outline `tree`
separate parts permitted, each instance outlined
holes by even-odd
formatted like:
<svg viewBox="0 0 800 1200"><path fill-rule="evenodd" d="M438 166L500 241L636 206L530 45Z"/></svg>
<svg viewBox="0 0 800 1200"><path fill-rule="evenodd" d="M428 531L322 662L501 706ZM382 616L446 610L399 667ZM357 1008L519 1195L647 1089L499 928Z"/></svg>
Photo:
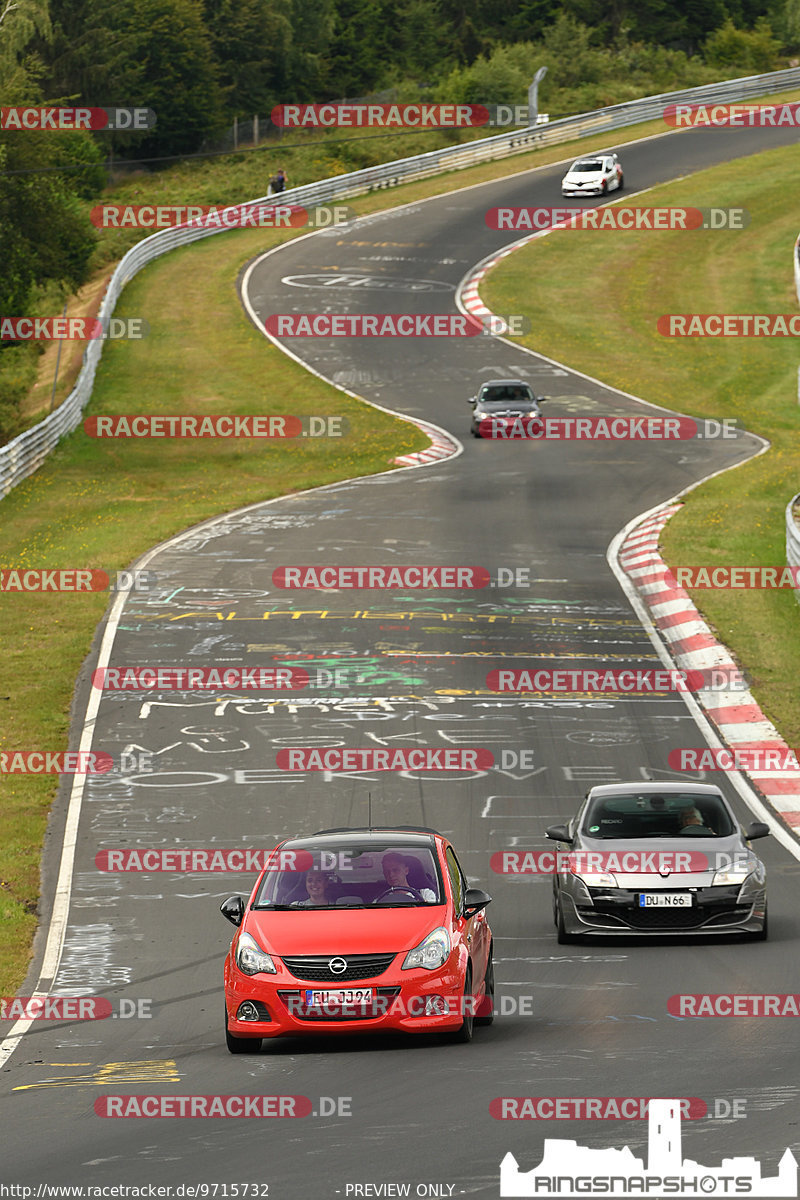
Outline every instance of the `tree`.
<svg viewBox="0 0 800 1200"><path fill-rule="evenodd" d="M303 99L315 99L323 95L327 87L329 68L328 58L334 35L336 17L334 0L291 0L291 21L293 33L289 76L286 81L296 97ZM287 92L279 98L284 99Z"/></svg>
<svg viewBox="0 0 800 1200"><path fill-rule="evenodd" d="M293 32L291 0L205 0L205 19L227 113L238 116L267 113L278 102L284 100L292 53Z"/></svg>
<svg viewBox="0 0 800 1200"><path fill-rule="evenodd" d="M49 96L67 98L101 107L115 106L126 107L134 103L132 97L139 95L144 85L143 65L139 56L139 30L126 26L119 9L107 5L104 0L53 0L53 35L48 60L48 70L45 87Z"/></svg>
<svg viewBox="0 0 800 1200"><path fill-rule="evenodd" d="M742 74L759 74L775 70L780 47L767 21L763 18L758 19L753 30L738 29L729 17L722 26L708 37L702 49L705 62L716 68L722 68Z"/></svg>
<svg viewBox="0 0 800 1200"><path fill-rule="evenodd" d="M328 95L332 98L354 98L367 93L382 83L386 69L385 22L380 0L337 0L334 26L329 56Z"/></svg>
<svg viewBox="0 0 800 1200"><path fill-rule="evenodd" d="M145 106L155 110L157 125L142 140L136 151L138 157L179 155L197 150L204 140L220 132L224 125L222 98L210 37L205 25L201 0L133 0L120 14L124 33L135 35L131 43L141 67L141 74L137 89L125 102L129 105Z"/></svg>

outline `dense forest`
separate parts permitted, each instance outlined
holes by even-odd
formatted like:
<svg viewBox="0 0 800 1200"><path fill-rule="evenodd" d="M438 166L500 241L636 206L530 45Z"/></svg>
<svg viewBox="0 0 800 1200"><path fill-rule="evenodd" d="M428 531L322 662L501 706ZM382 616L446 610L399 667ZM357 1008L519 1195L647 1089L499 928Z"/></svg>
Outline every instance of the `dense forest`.
<svg viewBox="0 0 800 1200"><path fill-rule="evenodd" d="M152 108L158 116L155 128L137 133L32 132L0 129L0 315L22 315L86 281L96 237L86 202L99 194L107 181L109 156L157 170L177 157L208 149L239 118L258 114L265 123L276 103L372 97L521 104L534 70L548 66L539 105L553 117L717 79L772 70L791 64L800 48L800 0L495 0L489 5L473 0L127 0L111 6L106 0L0 0L0 90L3 105L76 104ZM31 348L0 343L0 441L15 433L15 410L26 384L16 359ZM392 158L391 140L385 141L383 157Z"/></svg>

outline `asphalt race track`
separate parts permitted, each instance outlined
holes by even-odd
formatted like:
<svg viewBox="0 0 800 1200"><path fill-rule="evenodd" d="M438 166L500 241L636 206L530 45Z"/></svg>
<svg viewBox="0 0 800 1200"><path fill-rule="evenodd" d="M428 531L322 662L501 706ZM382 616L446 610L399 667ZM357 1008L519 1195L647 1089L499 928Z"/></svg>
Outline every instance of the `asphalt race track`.
<svg viewBox="0 0 800 1200"><path fill-rule="evenodd" d="M549 876L513 878L492 872L489 858L500 849L545 849L544 827L568 818L593 782L682 778L666 766L669 749L703 742L681 696L497 696L485 684L497 667L659 667L659 658L605 561L608 544L624 524L699 478L745 461L761 447L750 435L706 443L477 441L470 438L468 398L485 378L518 374L549 398L546 415L640 414L637 401L503 342L473 339L292 339L287 348L324 376L386 407L435 422L463 441L463 453L446 461L297 495L228 515L177 538L149 558L158 588L127 600L111 649L110 665L292 666L344 672L336 685L287 694L104 692L93 720L92 748L128 758L129 770L86 779L66 935L53 993L111 999L115 1017L91 1023L35 1023L3 1066L3 1177L20 1184L266 1184L269 1200L403 1194L354 1186L410 1185L410 1195L499 1196L499 1163L510 1149L524 1170L539 1163L545 1137L648 1153L644 1120L498 1121L489 1111L495 1097L698 1097L723 1116L683 1122L683 1153L711 1167L734 1155L755 1155L770 1176L787 1146L797 1146L798 1049L789 1019L681 1020L667 1014L667 998L676 993L793 992L796 981L798 859L774 837L757 843L770 871L770 941L600 941L559 948L552 923ZM370 792L373 824L429 824L452 836L472 883L491 892L499 1016L466 1047L423 1038L269 1041L259 1054L233 1057L224 1048L221 967L232 930L216 910L227 894L250 892L253 875L101 872L94 855L111 848L267 848L283 835L366 822ZM453 312L456 286L474 264L516 237L487 229L483 213L494 205L563 206L554 165L371 217L350 228L303 238L257 261L246 276L246 297L258 317L291 312ZM531 585L455 591L285 591L272 581L278 566L335 563L351 565L471 565L530 570ZM407 745L488 747L498 767L464 774L286 772L274 764L280 747ZM795 131L695 130L622 147L627 195L729 158L797 140ZM96 1115L94 1101L104 1095L262 1095L309 1096L314 1114L298 1119L116 1120ZM60 795L44 859L48 904L55 890L68 797ZM76 697L76 745L89 700L100 635ZM689 774L723 786L744 823L752 817L723 775ZM612 234L601 245L612 259Z"/></svg>

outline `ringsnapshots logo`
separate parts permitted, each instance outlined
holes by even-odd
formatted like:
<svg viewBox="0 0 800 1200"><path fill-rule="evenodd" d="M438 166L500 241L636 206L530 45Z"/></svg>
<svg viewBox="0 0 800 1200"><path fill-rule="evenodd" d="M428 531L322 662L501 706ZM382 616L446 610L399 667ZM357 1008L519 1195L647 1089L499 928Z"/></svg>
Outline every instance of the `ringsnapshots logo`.
<svg viewBox="0 0 800 1200"><path fill-rule="evenodd" d="M295 229L301 228L320 229L347 224L356 218L355 210L345 205L304 207L297 205L282 205L262 203L250 203L241 205L216 206L206 205L103 204L93 207L89 218L98 229L142 229L155 230L180 226L220 229L260 228Z"/></svg>
<svg viewBox="0 0 800 1200"><path fill-rule="evenodd" d="M471 338L475 337L520 336L530 331L531 320L522 314L501 315L425 314L416 313L384 314L328 313L307 313L273 314L264 319L264 329L270 335L276 337L384 338Z"/></svg>
<svg viewBox="0 0 800 1200"><path fill-rule="evenodd" d="M117 107L105 108L98 107L36 106L5 106L0 109L0 130L73 131L78 130L139 132L152 129L156 126L156 113L150 108Z"/></svg>
<svg viewBox="0 0 800 1200"><path fill-rule="evenodd" d="M685 1200L707 1200L708 1196L797 1197L797 1161L788 1147L781 1158L777 1175L763 1176L761 1165L754 1157L725 1158L719 1167L706 1167L693 1160L683 1158L681 1133L682 1101L678 1098L652 1098L648 1110L648 1161L634 1156L627 1146L619 1150L579 1146L574 1140L546 1139L540 1165L522 1172L514 1155L507 1152L500 1165L500 1194L501 1198L520 1197L576 1197L590 1195L615 1197L672 1195Z"/></svg>
<svg viewBox="0 0 800 1200"><path fill-rule="evenodd" d="M119 317L91 318L79 317L0 317L0 342L87 340L141 340L150 333L148 321L140 317L123 318Z"/></svg>
<svg viewBox="0 0 800 1200"><path fill-rule="evenodd" d="M663 207L602 205L594 208L560 207L494 207L486 211L485 222L490 229L533 232L551 229L618 231L663 231L708 229L715 230L741 230L750 223L749 211L739 208Z"/></svg>
<svg viewBox="0 0 800 1200"><path fill-rule="evenodd" d="M199 415L127 414L123 415L99 415L86 418L82 425L87 436L98 438L173 439L209 438L288 439L300 438L345 437L350 430L347 418L339 416L305 415L301 416L256 414L242 415L223 414L213 415Z"/></svg>

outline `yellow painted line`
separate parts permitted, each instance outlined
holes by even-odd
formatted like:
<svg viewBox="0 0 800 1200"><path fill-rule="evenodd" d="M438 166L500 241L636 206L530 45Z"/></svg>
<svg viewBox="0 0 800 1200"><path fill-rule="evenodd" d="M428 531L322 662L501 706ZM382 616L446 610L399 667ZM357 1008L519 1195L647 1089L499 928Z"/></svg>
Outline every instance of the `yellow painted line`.
<svg viewBox="0 0 800 1200"><path fill-rule="evenodd" d="M181 1078L175 1060L144 1060L129 1062L114 1062L100 1065L95 1072L82 1075L50 1078L26 1085L14 1086L13 1091L52 1087L97 1086L102 1087L136 1083L154 1084L179 1082ZM47 1064L52 1066L69 1065L83 1066L91 1064Z"/></svg>
<svg viewBox="0 0 800 1200"><path fill-rule="evenodd" d="M591 617L544 616L540 614L447 612L423 610L405 611L380 611L368 610L342 611L320 610L290 610L269 611L243 616L238 616L235 610L229 613L205 610L184 612L165 618L169 623L198 617L215 618L219 621L254 621L287 618L291 620L313 617L323 620L343 621L357 619L383 621L426 621L459 622L489 625L499 623L531 625L536 624L557 627L565 625L579 625L588 629L611 627L640 628L635 620L629 619L611 619Z"/></svg>

